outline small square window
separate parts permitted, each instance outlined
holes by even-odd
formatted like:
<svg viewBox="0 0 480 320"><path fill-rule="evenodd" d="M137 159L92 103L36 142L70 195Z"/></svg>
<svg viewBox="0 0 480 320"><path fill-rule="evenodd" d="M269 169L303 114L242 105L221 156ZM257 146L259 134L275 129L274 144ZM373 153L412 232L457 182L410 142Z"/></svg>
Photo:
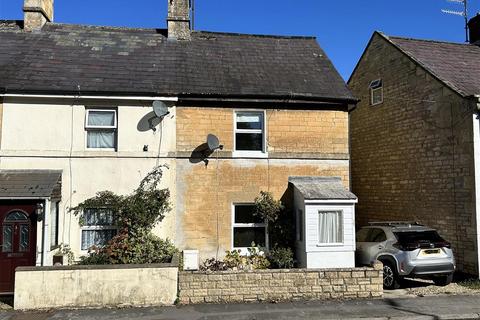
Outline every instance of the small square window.
<svg viewBox="0 0 480 320"><path fill-rule="evenodd" d="M383 83L381 79L378 79L371 82L369 87L370 89L371 101L371 105L377 105L383 103Z"/></svg>
<svg viewBox="0 0 480 320"><path fill-rule="evenodd" d="M260 218L254 214L254 204L238 204L234 205L233 216L233 245L234 249L245 249L251 247L253 242L256 246L265 247L267 234L265 222Z"/></svg>
<svg viewBox="0 0 480 320"><path fill-rule="evenodd" d="M89 109L86 113L86 124L85 128L87 133L86 142L87 148L92 149L116 149L116 139L117 121L116 110L107 109L103 110L95 109Z"/></svg>
<svg viewBox="0 0 480 320"><path fill-rule="evenodd" d="M264 114L263 112L247 111L239 111L235 113L235 152L248 152L265 153L265 125Z"/></svg>
<svg viewBox="0 0 480 320"><path fill-rule="evenodd" d="M319 224L318 226L319 244L338 244L343 243L343 211L319 211Z"/></svg>
<svg viewBox="0 0 480 320"><path fill-rule="evenodd" d="M86 210L83 215L84 221L84 225L82 226L81 237L81 250L87 250L93 246L101 247L107 244L117 233L117 227L115 224L114 216L112 211L108 209L91 208Z"/></svg>

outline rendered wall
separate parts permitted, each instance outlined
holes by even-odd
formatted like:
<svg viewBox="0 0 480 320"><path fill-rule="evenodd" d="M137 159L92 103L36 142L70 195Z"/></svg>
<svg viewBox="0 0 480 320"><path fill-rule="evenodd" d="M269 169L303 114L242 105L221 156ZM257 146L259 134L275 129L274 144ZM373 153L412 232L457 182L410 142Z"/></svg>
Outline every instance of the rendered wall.
<svg viewBox="0 0 480 320"><path fill-rule="evenodd" d="M15 278L15 286L14 309L19 310L26 310L60 308L84 308L101 307L173 305L177 297L178 267L171 265L153 265L103 266L48 267L23 267L17 268Z"/></svg>
<svg viewBox="0 0 480 320"><path fill-rule="evenodd" d="M149 131L147 119L152 115L152 108L147 103L127 105L123 102L85 101L47 100L14 100L10 99L3 104L4 118L1 138L0 169L49 169L62 170L62 200L60 204L59 227L59 242L70 245L77 259L86 252L81 250L81 231L78 218L69 211L71 207L103 190L109 190L119 194L130 194L138 185L141 179L158 164L165 164L170 167L164 171L161 187L170 189L173 208L175 195L175 160L171 157L175 147L175 108L170 109L171 114L166 117L161 124L157 124L157 132ZM94 108L117 107L118 129L118 151L86 150L85 106ZM174 239L175 215L172 210L154 231L162 237ZM46 265L51 265L54 249L46 260ZM36 231L40 238L42 234L41 223ZM37 241L38 250L41 250L41 243ZM148 145L148 151L143 151L144 145Z"/></svg>

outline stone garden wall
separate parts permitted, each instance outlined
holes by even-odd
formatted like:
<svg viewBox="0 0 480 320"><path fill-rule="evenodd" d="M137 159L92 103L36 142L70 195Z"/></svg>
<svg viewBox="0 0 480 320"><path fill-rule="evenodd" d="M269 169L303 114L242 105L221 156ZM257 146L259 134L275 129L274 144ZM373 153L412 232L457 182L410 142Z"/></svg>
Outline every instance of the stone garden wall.
<svg viewBox="0 0 480 320"><path fill-rule="evenodd" d="M215 303L234 302L238 303L247 302L298 300L351 299L381 297L383 293L383 277L382 264L378 263L372 268L330 269L314 269L259 270L247 271L227 271L213 272L185 271L179 273L179 301L182 304Z"/></svg>

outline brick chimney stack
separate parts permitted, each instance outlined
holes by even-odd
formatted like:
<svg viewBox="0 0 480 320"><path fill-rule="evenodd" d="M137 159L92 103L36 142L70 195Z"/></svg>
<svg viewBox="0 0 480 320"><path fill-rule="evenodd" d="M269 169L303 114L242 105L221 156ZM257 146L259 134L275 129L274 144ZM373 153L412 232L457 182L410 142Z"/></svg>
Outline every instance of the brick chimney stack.
<svg viewBox="0 0 480 320"><path fill-rule="evenodd" d="M25 0L23 9L24 13L24 29L28 31L32 31L39 30L45 25L45 23L53 21L53 6L54 0Z"/></svg>
<svg viewBox="0 0 480 320"><path fill-rule="evenodd" d="M168 0L168 16L167 20L168 30L168 38L172 39L181 40L191 40L190 0Z"/></svg>

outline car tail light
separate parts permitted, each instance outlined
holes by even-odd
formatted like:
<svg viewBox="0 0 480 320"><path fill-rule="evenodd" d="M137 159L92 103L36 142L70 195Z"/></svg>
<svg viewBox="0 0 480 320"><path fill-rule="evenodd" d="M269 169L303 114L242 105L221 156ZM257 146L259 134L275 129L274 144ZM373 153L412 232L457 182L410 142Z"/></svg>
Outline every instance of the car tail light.
<svg viewBox="0 0 480 320"><path fill-rule="evenodd" d="M450 243L446 241L442 241L444 242L439 242L435 243L435 247L437 248L441 248L445 247L447 248L451 248L451 243Z"/></svg>

